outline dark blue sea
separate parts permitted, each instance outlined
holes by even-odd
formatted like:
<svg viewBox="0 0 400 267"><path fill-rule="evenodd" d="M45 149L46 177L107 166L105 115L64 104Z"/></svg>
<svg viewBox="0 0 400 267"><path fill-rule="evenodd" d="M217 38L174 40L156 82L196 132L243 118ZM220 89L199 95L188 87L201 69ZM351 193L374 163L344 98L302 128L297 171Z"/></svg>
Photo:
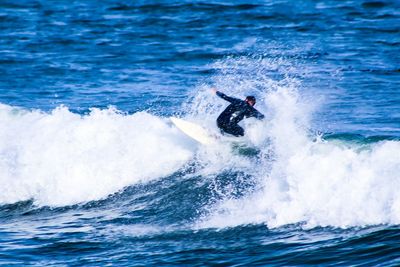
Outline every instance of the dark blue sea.
<svg viewBox="0 0 400 267"><path fill-rule="evenodd" d="M396 0L213 1L165 0L152 1L104 0L0 0L0 265L11 266L400 266L400 2ZM257 99L256 108L266 116L265 120L245 119L240 124L246 131L244 139L247 146L256 148L256 154L238 150L229 142L201 145L184 134L170 122L172 116L195 122L213 133L218 132L215 120L228 103L212 94L212 87L238 99L253 94Z"/></svg>

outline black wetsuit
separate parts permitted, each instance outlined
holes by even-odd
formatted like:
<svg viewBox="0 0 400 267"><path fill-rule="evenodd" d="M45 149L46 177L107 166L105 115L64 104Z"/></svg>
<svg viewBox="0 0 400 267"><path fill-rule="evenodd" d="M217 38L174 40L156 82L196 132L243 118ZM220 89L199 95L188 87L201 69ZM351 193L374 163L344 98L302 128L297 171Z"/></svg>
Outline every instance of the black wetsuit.
<svg viewBox="0 0 400 267"><path fill-rule="evenodd" d="M236 136L244 136L244 129L237 124L245 117L247 118L250 117L254 117L258 119L263 119L264 115L250 105L246 101L231 97L228 96L218 91L217 90L216 94L223 99L231 103L219 116L217 119L217 125L223 133L227 133Z"/></svg>

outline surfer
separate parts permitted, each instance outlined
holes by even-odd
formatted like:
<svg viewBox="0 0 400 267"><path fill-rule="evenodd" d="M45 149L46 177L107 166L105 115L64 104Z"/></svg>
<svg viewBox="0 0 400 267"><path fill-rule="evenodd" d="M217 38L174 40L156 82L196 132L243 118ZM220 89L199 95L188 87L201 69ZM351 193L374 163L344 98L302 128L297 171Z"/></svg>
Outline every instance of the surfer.
<svg viewBox="0 0 400 267"><path fill-rule="evenodd" d="M254 117L258 119L263 119L264 115L254 108L256 101L255 96L248 96L243 100L227 96L223 93L215 89L211 89L215 94L221 98L231 103L219 116L217 119L217 125L223 133L231 134L237 137L244 136L244 129L237 124L245 117Z"/></svg>

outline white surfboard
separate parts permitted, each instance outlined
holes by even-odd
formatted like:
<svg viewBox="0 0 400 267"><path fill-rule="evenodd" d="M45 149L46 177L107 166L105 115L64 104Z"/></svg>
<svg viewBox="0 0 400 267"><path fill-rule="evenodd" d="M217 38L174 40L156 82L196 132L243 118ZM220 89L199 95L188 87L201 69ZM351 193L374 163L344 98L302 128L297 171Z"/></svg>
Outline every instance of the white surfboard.
<svg viewBox="0 0 400 267"><path fill-rule="evenodd" d="M179 118L173 117L169 118L177 128L190 137L198 142L202 144L207 145L211 144L217 141L217 137L212 135L206 129L199 125Z"/></svg>

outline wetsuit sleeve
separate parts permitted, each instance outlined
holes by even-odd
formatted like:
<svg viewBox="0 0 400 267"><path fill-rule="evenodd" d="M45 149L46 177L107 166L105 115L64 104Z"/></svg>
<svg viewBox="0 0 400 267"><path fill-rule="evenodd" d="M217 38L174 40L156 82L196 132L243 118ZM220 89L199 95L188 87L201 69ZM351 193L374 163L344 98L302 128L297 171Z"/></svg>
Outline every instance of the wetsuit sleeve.
<svg viewBox="0 0 400 267"><path fill-rule="evenodd" d="M219 91L216 91L216 95L225 100L231 103L237 102L242 100L240 100L232 97L230 97Z"/></svg>
<svg viewBox="0 0 400 267"><path fill-rule="evenodd" d="M257 110L253 108L253 109L250 114L250 117L254 117L258 119L264 119L265 117L264 115Z"/></svg>

